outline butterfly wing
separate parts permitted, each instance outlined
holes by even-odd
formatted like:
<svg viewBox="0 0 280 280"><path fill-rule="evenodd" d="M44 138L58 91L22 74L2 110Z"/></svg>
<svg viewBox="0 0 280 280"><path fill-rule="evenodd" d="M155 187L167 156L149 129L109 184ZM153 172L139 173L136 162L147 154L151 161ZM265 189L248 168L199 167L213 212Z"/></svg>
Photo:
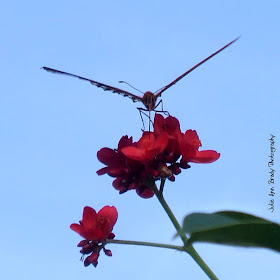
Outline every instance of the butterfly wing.
<svg viewBox="0 0 280 280"><path fill-rule="evenodd" d="M169 84L164 87L161 89L155 94L156 98L160 96L161 96L161 94L173 85L177 83L180 80L191 72L198 67L216 55L220 52L222 51L229 46L239 39L239 37L238 37L220 49L203 60L197 64L193 67L191 68L180 76Z"/></svg>
<svg viewBox="0 0 280 280"><path fill-rule="evenodd" d="M82 77L77 75L62 71L47 67L43 67L41 68L49 72L57 74L60 74L73 77L90 82L91 84L103 89L105 91L110 91L114 93L117 93L123 96L128 97L134 102L138 101L142 102L142 97L140 97L124 90L114 87L98 82L93 80Z"/></svg>

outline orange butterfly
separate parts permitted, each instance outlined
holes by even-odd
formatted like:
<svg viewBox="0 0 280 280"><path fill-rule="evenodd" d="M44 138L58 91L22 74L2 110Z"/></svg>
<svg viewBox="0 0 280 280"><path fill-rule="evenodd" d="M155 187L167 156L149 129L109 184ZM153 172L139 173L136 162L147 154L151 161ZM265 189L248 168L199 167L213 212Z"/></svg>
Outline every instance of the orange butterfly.
<svg viewBox="0 0 280 280"><path fill-rule="evenodd" d="M106 91L110 91L114 93L117 93L130 98L135 102L142 102L146 109L141 109L147 111L153 111L157 107L160 102L156 104L157 100L161 95L165 91L176 83L195 69L201 65L232 44L240 38L238 37L229 43L200 62L181 75L173 81L153 94L151 91L146 91L142 97L121 89L108 85L99 82L86 78L73 74L58 70L47 67L41 67L45 70L57 74L61 74L74 77L83 80L90 82L91 84L101 88Z"/></svg>

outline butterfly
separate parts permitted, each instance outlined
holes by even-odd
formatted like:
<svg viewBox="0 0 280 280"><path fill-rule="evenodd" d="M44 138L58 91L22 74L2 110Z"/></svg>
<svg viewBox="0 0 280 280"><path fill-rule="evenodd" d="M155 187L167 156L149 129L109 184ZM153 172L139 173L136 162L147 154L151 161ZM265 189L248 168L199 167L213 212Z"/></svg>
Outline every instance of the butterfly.
<svg viewBox="0 0 280 280"><path fill-rule="evenodd" d="M170 83L154 93L150 91L145 92L143 96L139 96L119 88L104 84L90 79L86 78L73 74L62 71L47 67L41 67L45 70L52 73L65 75L77 78L86 81L90 82L91 84L103 89L105 91L110 91L114 93L117 93L123 96L128 97L134 102L142 102L146 109L141 109L149 112L154 110L160 104L156 102L158 98L161 97L162 93L172 86L195 69L228 47L239 39L238 37L224 46L220 49L209 56L194 66L174 80Z"/></svg>

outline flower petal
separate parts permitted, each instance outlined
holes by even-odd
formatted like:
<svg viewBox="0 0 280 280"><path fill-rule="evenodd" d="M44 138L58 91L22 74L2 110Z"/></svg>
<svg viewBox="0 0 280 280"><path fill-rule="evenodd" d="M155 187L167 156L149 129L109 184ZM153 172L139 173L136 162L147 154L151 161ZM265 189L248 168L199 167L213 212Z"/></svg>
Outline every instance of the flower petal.
<svg viewBox="0 0 280 280"><path fill-rule="evenodd" d="M103 175L107 173L108 171L108 167L105 167L100 169L96 172L98 175Z"/></svg>
<svg viewBox="0 0 280 280"><path fill-rule="evenodd" d="M136 189L137 194L141 197L146 199L149 198L153 197L154 196L154 192L148 187L144 185L141 186L137 188Z"/></svg>
<svg viewBox="0 0 280 280"><path fill-rule="evenodd" d="M180 124L177 118L170 116L168 116L165 120L164 117L161 115L157 114L155 115L154 124L154 131L156 135L158 135L165 131L166 132L170 135L175 134L178 132L182 133L181 132L180 128Z"/></svg>
<svg viewBox="0 0 280 280"><path fill-rule="evenodd" d="M132 145L133 141L133 138L131 137L128 138L127 134L126 136L123 136L120 140L118 144L118 150L120 150L124 147Z"/></svg>
<svg viewBox="0 0 280 280"><path fill-rule="evenodd" d="M145 150L137 148L138 147L128 146L130 147L126 147L121 150L123 154L129 158L137 161L141 161L145 160Z"/></svg>
<svg viewBox="0 0 280 280"><path fill-rule="evenodd" d="M84 206L83 218L82 223L83 221L83 227L87 229L93 228L94 229L96 228L97 216L96 211L92 208L88 206L86 206L85 208Z"/></svg>
<svg viewBox="0 0 280 280"><path fill-rule="evenodd" d="M155 147L157 147L160 151L161 152L166 148L168 141L168 134L165 132L161 133L156 139L155 143Z"/></svg>
<svg viewBox="0 0 280 280"><path fill-rule="evenodd" d="M98 216L102 216L110 221L110 224L112 228L115 224L118 218L118 214L117 210L114 206L110 207L111 206L106 206L104 207L98 212Z"/></svg>
<svg viewBox="0 0 280 280"><path fill-rule="evenodd" d="M191 145L196 149L197 149L202 146L201 143L201 142L196 131L197 130L187 130L183 136L183 142L187 143Z"/></svg>
<svg viewBox="0 0 280 280"><path fill-rule="evenodd" d="M108 165L114 163L114 162L119 160L118 154L117 154L115 150L108 148L103 148L97 152L97 156L98 160L104 164Z"/></svg>
<svg viewBox="0 0 280 280"><path fill-rule="evenodd" d="M81 235L83 232L83 227L81 225L74 223L70 225L70 228L77 233Z"/></svg>
<svg viewBox="0 0 280 280"><path fill-rule="evenodd" d="M189 162L202 163L211 163L219 159L220 155L221 154L213 150L205 150L203 151L197 151L196 157L194 158L189 160Z"/></svg>

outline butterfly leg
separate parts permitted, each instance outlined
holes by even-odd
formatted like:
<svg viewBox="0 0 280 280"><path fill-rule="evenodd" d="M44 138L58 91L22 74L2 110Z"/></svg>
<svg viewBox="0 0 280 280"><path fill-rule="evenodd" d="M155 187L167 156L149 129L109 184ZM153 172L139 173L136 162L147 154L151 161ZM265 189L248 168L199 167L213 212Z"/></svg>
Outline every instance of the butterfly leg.
<svg viewBox="0 0 280 280"><path fill-rule="evenodd" d="M145 131L145 126L142 114L148 118L149 120L149 132L151 131L150 128L152 123L153 126L153 122L151 120L151 111L148 110L140 107L137 107L137 108L139 111L141 119L143 126L143 131ZM149 112L148 114L145 112Z"/></svg>
<svg viewBox="0 0 280 280"><path fill-rule="evenodd" d="M157 113L163 113L165 115L170 116L169 112L164 110L163 109L163 103L161 99L155 107L153 111ZM160 105L161 103L161 110L154 110Z"/></svg>
<svg viewBox="0 0 280 280"><path fill-rule="evenodd" d="M142 114L146 115L148 118L148 115L142 112L143 110L143 108L137 107L137 108L139 112L143 127L143 131L145 131L145 126Z"/></svg>

